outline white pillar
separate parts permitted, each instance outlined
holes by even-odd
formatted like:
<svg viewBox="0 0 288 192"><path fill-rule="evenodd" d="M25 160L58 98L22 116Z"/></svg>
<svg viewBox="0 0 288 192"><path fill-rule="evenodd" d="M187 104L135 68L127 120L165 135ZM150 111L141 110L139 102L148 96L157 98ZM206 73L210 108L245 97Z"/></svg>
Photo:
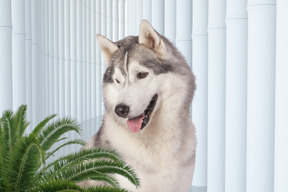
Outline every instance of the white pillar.
<svg viewBox="0 0 288 192"><path fill-rule="evenodd" d="M44 102L45 100L44 107L44 112L46 116L49 114L49 102L50 104L49 97L49 81L50 83L49 76L49 1L45 1L43 4L43 27L44 35L43 33L44 43L43 47L44 59L43 58L44 71L45 71L43 75L44 81Z"/></svg>
<svg viewBox="0 0 288 192"><path fill-rule="evenodd" d="M177 15L176 22L176 45L177 47L182 53L186 59L189 66L192 66L192 55L191 57L192 49L192 37L191 39L192 33L192 24L191 20L192 16L192 1L190 0L179 0L176 5L177 9L176 11ZM158 25L154 26L157 31L157 27L158 28L160 29L159 33L163 34L163 31L161 32L163 26L156 27ZM161 8L160 4L159 6L156 10L160 9ZM153 19L153 12L152 15L152 21L154 24Z"/></svg>
<svg viewBox="0 0 288 192"><path fill-rule="evenodd" d="M0 58L0 111L1 115L3 111L7 109L12 109L12 75L12 28L11 5L11 1L9 0L2 0L0 3L0 53L1 51Z"/></svg>
<svg viewBox="0 0 288 192"><path fill-rule="evenodd" d="M248 42L247 95L247 160L246 179L246 192L253 192L258 191L265 192L269 192L273 191L274 179L274 171L273 167L274 163L274 135L275 87L275 31L276 11L275 0L248 0Z"/></svg>
<svg viewBox="0 0 288 192"><path fill-rule="evenodd" d="M225 6L225 0L209 0L208 19L208 94L208 140L207 183L207 188L208 192L221 192L225 191L224 181L225 181L224 173L225 161L225 98L225 51L226 53L225 44Z"/></svg>
<svg viewBox="0 0 288 192"><path fill-rule="evenodd" d="M96 46L96 116L99 117L101 116L101 111L102 99L101 95L102 91L101 87L102 77L102 72L101 68L102 64L101 53L98 44ZM101 32L101 23L102 19L101 6L101 0L97 0L96 3L96 34L100 34Z"/></svg>
<svg viewBox="0 0 288 192"><path fill-rule="evenodd" d="M82 0L77 0L76 20L77 20L76 26L77 30L76 35L77 43L76 41L77 47L77 116L78 122L82 123L83 121L83 98L82 91L83 93L82 80L82 76L83 78L82 71L82 47Z"/></svg>
<svg viewBox="0 0 288 192"><path fill-rule="evenodd" d="M119 39L119 1L117 0L113 0L113 2L111 3L113 3L112 7L113 7L112 15L113 29L113 36L112 40L114 41L118 41Z"/></svg>
<svg viewBox="0 0 288 192"><path fill-rule="evenodd" d="M193 182L193 186L198 187L207 187L207 116L208 110L207 112L208 82L208 34L207 30L208 20L208 0L193 0L193 31L192 35L193 51L192 53L193 57L193 71L196 77L196 82L197 88L192 104L192 120L195 125L196 129L197 139L196 162L194 175Z"/></svg>
<svg viewBox="0 0 288 192"><path fill-rule="evenodd" d="M152 20L152 5L151 0L144 0L143 3L143 19L145 19L149 21L151 24Z"/></svg>
<svg viewBox="0 0 288 192"><path fill-rule="evenodd" d="M138 35L138 27L139 27L136 22L137 21L136 18L136 14L135 10L137 9L137 4L135 0L127 0L127 5L126 3L127 7L127 35Z"/></svg>
<svg viewBox="0 0 288 192"><path fill-rule="evenodd" d="M135 12L136 12L136 19L135 23L136 21L136 26L133 26L137 28L138 26L139 28L142 18L143 20L143 0L137 0L136 3L136 8L137 8ZM164 6L163 9L164 11ZM139 34L138 30L137 31Z"/></svg>
<svg viewBox="0 0 288 192"><path fill-rule="evenodd" d="M274 192L284 192L288 191L287 179L288 177L288 152L287 148L288 144L288 120L287 116L288 112L288 88L287 84L288 80L288 56L287 52L288 48L288 26L287 22L288 10L288 0L277 0L276 31L276 76L276 84L275 91L276 89L275 112L275 144L274 151L275 149L274 168Z"/></svg>
<svg viewBox="0 0 288 192"><path fill-rule="evenodd" d="M82 95L83 114L83 121L86 121L87 119L87 85L86 81L87 75L87 60L86 53L87 49L86 44L86 23L86 0L82 0L82 81L81 79L82 83L83 90Z"/></svg>
<svg viewBox="0 0 288 192"><path fill-rule="evenodd" d="M76 35L77 28L76 27L76 12L77 0L71 0L70 3L70 41L71 63L71 108L71 114L72 118L77 118L77 61L76 63L77 55Z"/></svg>
<svg viewBox="0 0 288 192"><path fill-rule="evenodd" d="M241 192L245 191L246 181L246 120L247 103L246 99L247 91L247 6L247 0L227 0L226 13L226 114L225 137L225 191L234 192Z"/></svg>
<svg viewBox="0 0 288 192"><path fill-rule="evenodd" d="M86 97L87 115L87 120L91 119L91 112L92 108L91 103L91 42L91 4L90 0L86 0L86 59L87 63L86 74L86 86L87 88L86 95L87 93Z"/></svg>
<svg viewBox="0 0 288 192"><path fill-rule="evenodd" d="M95 118L96 116L96 98L97 94L96 85L96 75L97 77L96 68L96 48L97 44L96 39L96 1L92 0L91 3L91 32L90 36L91 42L91 100L89 105L91 106L91 118Z"/></svg>
<svg viewBox="0 0 288 192"><path fill-rule="evenodd" d="M64 59L65 57L64 42L65 38L64 33L64 0L59 0L58 3L58 16L59 23L58 27L59 33L59 57L59 99L59 117L62 118L64 117L66 113L65 108L65 63Z"/></svg>
<svg viewBox="0 0 288 192"><path fill-rule="evenodd" d="M125 0L119 0L119 23L120 21L119 26L119 39L120 39L124 38L125 34Z"/></svg>
<svg viewBox="0 0 288 192"><path fill-rule="evenodd" d="M25 56L26 70L26 95L27 113L27 120L30 122L32 119L32 46L31 27L31 0L25 0L25 28L26 34L25 45L25 52L26 58ZM29 128L31 128L31 124L30 123Z"/></svg>
<svg viewBox="0 0 288 192"><path fill-rule="evenodd" d="M112 0L106 0L107 4L106 11L107 15L105 16L107 16L106 20L107 24L107 35L106 35L108 39L112 40L113 36L112 27L113 27L112 16Z"/></svg>
<svg viewBox="0 0 288 192"><path fill-rule="evenodd" d="M152 12L151 10L152 20L152 24L155 29L161 34L164 34L164 0L152 0L151 7L152 5ZM179 5L183 3L184 5L184 2L189 9L190 7L190 14L189 21L192 17L192 9L191 11L192 1L190 0L180 0L179 3ZM183 5L182 9L177 9L185 12L186 12L185 8ZM191 32L190 34L190 39L191 37ZM178 12L177 14L179 15Z"/></svg>
<svg viewBox="0 0 288 192"><path fill-rule="evenodd" d="M70 48L71 50L70 41L71 41L70 36L70 0L65 0L64 3L64 47L65 47L64 50L65 74L65 116L71 116L71 67Z"/></svg>
<svg viewBox="0 0 288 192"><path fill-rule="evenodd" d="M164 26L165 28L164 32L165 36L166 37L172 42L175 44L176 42L176 0L166 0L165 3L165 20Z"/></svg>
<svg viewBox="0 0 288 192"><path fill-rule="evenodd" d="M59 75L59 71L60 67L59 64L61 63L59 57L59 15L59 5L58 0L54 0L53 17L54 28L53 34L54 32L54 39L53 37L54 43L53 41L54 49L53 47L54 65L54 73L53 71L54 79L54 94L53 99L54 101L53 106L54 104L54 109L53 113L59 115L60 111L60 95Z"/></svg>
<svg viewBox="0 0 288 192"><path fill-rule="evenodd" d="M44 96L48 97L48 105L47 110L48 108L48 114L46 114L47 116L53 114L54 112L54 82L55 81L54 76L54 31L54 25L55 27L54 20L54 16L53 11L54 13L54 8L56 7L53 1L49 1L49 7L46 8L46 11L48 11L48 20L49 25L48 29L46 29L45 33L48 33L48 42L46 42L48 47L48 52L47 52L49 60L48 67L49 65L48 71L45 71L46 74L48 74L48 93ZM55 82L56 83L58 83L59 82Z"/></svg>
<svg viewBox="0 0 288 192"><path fill-rule="evenodd" d="M25 1L21 0L12 0L12 21L13 25L12 36L12 54L13 86L13 110L17 110L20 105L25 104L26 104L26 92L25 85L26 77L25 70L26 72L25 61Z"/></svg>

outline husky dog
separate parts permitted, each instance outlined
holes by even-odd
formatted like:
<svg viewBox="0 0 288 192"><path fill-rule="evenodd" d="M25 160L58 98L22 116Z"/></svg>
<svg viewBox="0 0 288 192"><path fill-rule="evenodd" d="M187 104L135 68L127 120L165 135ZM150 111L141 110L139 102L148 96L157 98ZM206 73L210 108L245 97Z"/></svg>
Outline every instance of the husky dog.
<svg viewBox="0 0 288 192"><path fill-rule="evenodd" d="M181 53L163 36L157 33L148 21L143 20L140 25L139 36L129 36L117 42L113 42L101 35L97 35L98 44L104 56L107 67L103 81L103 95L105 107L105 112L102 125L100 129L87 143L86 148L107 147L113 148L121 154L129 165L133 167L140 180L140 187L136 188L123 177L117 177L121 186L132 191L143 192L186 192L190 191L194 169L196 144L195 129L190 118L190 107L195 88L195 78ZM86 186L92 183L86 182Z"/></svg>

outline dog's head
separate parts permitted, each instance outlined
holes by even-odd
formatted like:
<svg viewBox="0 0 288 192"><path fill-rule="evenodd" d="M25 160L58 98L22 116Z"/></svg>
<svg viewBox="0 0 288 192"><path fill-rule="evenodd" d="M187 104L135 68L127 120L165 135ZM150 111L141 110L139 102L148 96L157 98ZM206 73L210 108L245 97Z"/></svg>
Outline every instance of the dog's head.
<svg viewBox="0 0 288 192"><path fill-rule="evenodd" d="M191 72L183 57L166 38L157 33L147 20L143 20L140 25L139 36L129 36L117 42L113 42L101 35L97 35L98 43L107 65L107 69L104 75L103 82L103 94L106 111L114 114L117 121L122 124L127 124L129 128L132 132L137 132L149 125L158 109L161 107L161 103L164 99L169 97L184 87L188 90L187 83L192 82L191 89L194 93L194 77ZM183 95L190 104L192 99L193 93L187 95L184 90ZM185 76L188 76L188 81L184 83L180 80ZM171 75L173 73L178 75ZM179 100L185 100L181 98Z"/></svg>

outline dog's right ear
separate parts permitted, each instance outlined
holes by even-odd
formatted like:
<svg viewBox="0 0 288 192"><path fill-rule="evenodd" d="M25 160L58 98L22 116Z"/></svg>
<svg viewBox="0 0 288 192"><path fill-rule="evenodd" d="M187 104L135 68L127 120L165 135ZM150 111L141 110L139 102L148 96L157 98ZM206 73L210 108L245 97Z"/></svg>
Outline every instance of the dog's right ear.
<svg viewBox="0 0 288 192"><path fill-rule="evenodd" d="M106 65L108 66L110 65L110 61L113 54L118 50L118 46L114 43L105 37L99 34L96 35L96 36L98 44L102 53L103 53Z"/></svg>

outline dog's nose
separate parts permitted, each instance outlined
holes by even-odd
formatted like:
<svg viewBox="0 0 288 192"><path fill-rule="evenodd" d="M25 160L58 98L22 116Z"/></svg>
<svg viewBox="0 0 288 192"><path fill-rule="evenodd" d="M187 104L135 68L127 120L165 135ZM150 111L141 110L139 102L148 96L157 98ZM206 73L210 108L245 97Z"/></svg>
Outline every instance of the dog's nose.
<svg viewBox="0 0 288 192"><path fill-rule="evenodd" d="M115 112L119 117L123 117L123 118L127 117L127 116L129 112L129 106L122 104L120 104L115 107Z"/></svg>

